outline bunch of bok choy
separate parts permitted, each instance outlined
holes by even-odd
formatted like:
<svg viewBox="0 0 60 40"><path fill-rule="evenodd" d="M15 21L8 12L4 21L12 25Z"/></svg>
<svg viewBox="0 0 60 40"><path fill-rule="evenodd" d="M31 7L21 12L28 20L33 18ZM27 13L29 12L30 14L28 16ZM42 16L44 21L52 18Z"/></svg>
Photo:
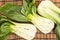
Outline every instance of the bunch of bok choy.
<svg viewBox="0 0 60 40"><path fill-rule="evenodd" d="M25 22L23 21L28 22L29 22L33 23L36 27L37 28L42 32L46 34L50 32L54 27L54 22L46 18L42 17L37 14L36 13L36 9L35 0L28 0L30 1L26 0L23 0L23 5L21 6L16 5L12 4L6 4L2 6L1 5L0 12L2 12L2 14L13 20L20 22Z"/></svg>

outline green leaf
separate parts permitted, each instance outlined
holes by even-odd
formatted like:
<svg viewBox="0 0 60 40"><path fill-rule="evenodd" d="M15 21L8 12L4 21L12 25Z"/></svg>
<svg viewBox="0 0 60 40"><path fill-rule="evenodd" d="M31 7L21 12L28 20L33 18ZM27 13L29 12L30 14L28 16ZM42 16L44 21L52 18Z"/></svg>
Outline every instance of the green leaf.
<svg viewBox="0 0 60 40"><path fill-rule="evenodd" d="M7 17L2 15L0 15L0 27L2 23L8 21Z"/></svg>
<svg viewBox="0 0 60 40"><path fill-rule="evenodd" d="M7 34L6 36L0 37L0 40L7 40Z"/></svg>
<svg viewBox="0 0 60 40"><path fill-rule="evenodd" d="M0 15L0 40L7 40L7 34L8 36L11 32L11 30L10 25L14 25L10 22L10 20L6 18L8 17L1 15Z"/></svg>
<svg viewBox="0 0 60 40"><path fill-rule="evenodd" d="M25 14L23 15L28 16L30 14L35 14L36 12L35 0L23 0L23 4L21 12L23 13L21 14Z"/></svg>
<svg viewBox="0 0 60 40"><path fill-rule="evenodd" d="M6 4L2 6L1 5L0 11L2 14L15 21L22 22L28 22L28 20L21 12L21 6L20 6L13 4Z"/></svg>
<svg viewBox="0 0 60 40"><path fill-rule="evenodd" d="M29 13L30 8L28 7L28 3L24 0L23 0L22 11L21 9L22 14L26 16L30 14L30 11Z"/></svg>
<svg viewBox="0 0 60 40"><path fill-rule="evenodd" d="M56 40L60 40L60 25L58 24L55 30L56 34L56 38L57 36Z"/></svg>
<svg viewBox="0 0 60 40"><path fill-rule="evenodd" d="M4 36L11 32L11 28L10 27L12 24L8 22L4 22L6 23L2 23L2 25L0 27L0 37Z"/></svg>
<svg viewBox="0 0 60 40"><path fill-rule="evenodd" d="M33 6L32 9L32 13L35 14L36 12L36 6Z"/></svg>
<svg viewBox="0 0 60 40"><path fill-rule="evenodd" d="M56 40L58 40L58 36L56 36Z"/></svg>
<svg viewBox="0 0 60 40"><path fill-rule="evenodd" d="M6 40L7 39L7 35L9 35L10 34L12 29L10 28L11 24L12 26L13 24L7 21L5 22L3 22L0 26L0 40Z"/></svg>

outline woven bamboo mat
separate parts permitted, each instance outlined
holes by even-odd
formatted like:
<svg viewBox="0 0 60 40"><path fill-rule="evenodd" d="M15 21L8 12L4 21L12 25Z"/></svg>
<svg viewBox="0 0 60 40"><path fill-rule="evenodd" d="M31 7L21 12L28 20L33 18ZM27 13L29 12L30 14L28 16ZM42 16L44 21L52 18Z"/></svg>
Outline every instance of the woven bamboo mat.
<svg viewBox="0 0 60 40"><path fill-rule="evenodd" d="M34 39L32 40L56 40L56 36L54 31L53 31L48 34L44 34L42 33L38 30ZM20 5L22 5L22 0L0 0L0 6L5 5L3 4L10 3ZM7 40L26 40L20 37L15 34L10 34L12 35L8 35ZM60 7L60 0L52 0L52 2L54 2L56 6ZM36 0L36 5L37 7L42 0Z"/></svg>
<svg viewBox="0 0 60 40"><path fill-rule="evenodd" d="M56 40L56 36L54 32L53 31L48 34L44 34L42 33L38 30L34 39L32 40ZM16 35L15 34L11 34L10 36L9 34L7 40L26 40L24 39L23 38Z"/></svg>

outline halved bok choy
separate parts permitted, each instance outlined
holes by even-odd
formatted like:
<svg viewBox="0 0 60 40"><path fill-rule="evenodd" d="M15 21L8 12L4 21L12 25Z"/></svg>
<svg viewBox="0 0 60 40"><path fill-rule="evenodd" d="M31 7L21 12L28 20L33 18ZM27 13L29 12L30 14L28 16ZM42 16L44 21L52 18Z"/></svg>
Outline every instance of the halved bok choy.
<svg viewBox="0 0 60 40"><path fill-rule="evenodd" d="M15 20L15 18L18 18L20 20L20 19L23 19L22 22L24 22L24 21L27 20L27 22L30 22L33 23L36 26L36 28L38 28L40 31L46 34L49 33L54 28L54 22L48 19L40 16L38 14L36 14L36 5L35 5L35 0L30 0L29 2L28 0L23 0L23 5L19 7L19 6L13 4L6 4L0 8L0 11L2 12L3 15L7 16L8 18L12 19L13 18L13 20ZM17 19L16 21L21 22L21 21L18 21ZM19 17L16 17L16 16L19 16ZM22 7L20 8L20 7ZM24 20L24 19L26 19ZM18 15L17 15L18 14ZM22 16L21 16L22 15Z"/></svg>
<svg viewBox="0 0 60 40"><path fill-rule="evenodd" d="M36 27L34 25L25 23L19 23L13 22L3 17L1 18L0 19L1 19L0 22L1 23L0 28L0 38L1 40L5 40L8 35L12 33L14 33L19 36L27 40L32 40L34 38L37 31ZM1 22L1 20L2 20L2 21Z"/></svg>

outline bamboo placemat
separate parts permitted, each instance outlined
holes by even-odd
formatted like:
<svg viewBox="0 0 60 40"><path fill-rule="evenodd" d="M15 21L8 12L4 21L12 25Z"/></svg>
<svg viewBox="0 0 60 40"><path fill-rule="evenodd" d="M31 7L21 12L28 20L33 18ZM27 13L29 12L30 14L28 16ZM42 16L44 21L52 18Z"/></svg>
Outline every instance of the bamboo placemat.
<svg viewBox="0 0 60 40"><path fill-rule="evenodd" d="M48 34L44 34L42 33L38 30L34 39L32 40L56 40L56 36L54 31L53 31ZM10 3L20 5L22 5L22 0L0 0L0 6L5 5L3 4ZM7 40L26 40L20 37L15 34L10 34L12 35L8 35ZM54 2L56 6L60 7L60 0L52 0L52 2ZM36 5L37 7L42 0L36 0Z"/></svg>

